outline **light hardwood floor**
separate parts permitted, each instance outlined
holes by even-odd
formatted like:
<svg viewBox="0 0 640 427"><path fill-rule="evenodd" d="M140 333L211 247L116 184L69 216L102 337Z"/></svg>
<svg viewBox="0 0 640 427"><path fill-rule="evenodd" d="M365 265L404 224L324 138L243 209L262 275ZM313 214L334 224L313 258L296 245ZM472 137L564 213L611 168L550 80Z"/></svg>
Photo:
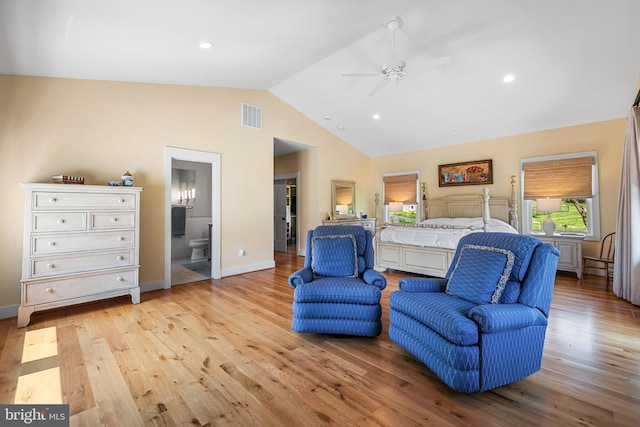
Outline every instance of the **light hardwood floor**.
<svg viewBox="0 0 640 427"><path fill-rule="evenodd" d="M275 426L359 425L408 426L423 425L452 426L593 425L597 426L636 425L640 419L640 309L605 291L603 279L590 278L582 286L575 277L558 275L541 371L523 380L488 392L465 395L451 391L421 363L388 339L388 296L404 273L388 273L389 284L383 295L383 334L376 339L321 336L295 333L290 330L292 291L287 284L287 276L302 265L303 258L278 252L274 269L215 280L207 280L143 294L140 305L132 305L128 297L34 314L28 328L16 329L16 319L0 320L0 403L14 403L18 377L58 367L63 401L70 405L71 425L84 426L192 425ZM25 333L53 326L57 334L58 354L22 363Z"/></svg>

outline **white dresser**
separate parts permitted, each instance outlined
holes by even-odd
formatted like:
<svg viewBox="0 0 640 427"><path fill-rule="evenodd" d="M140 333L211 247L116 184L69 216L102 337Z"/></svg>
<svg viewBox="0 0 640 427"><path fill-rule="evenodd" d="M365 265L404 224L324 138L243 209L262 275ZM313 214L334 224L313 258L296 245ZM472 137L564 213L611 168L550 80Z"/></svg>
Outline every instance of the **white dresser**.
<svg viewBox="0 0 640 427"><path fill-rule="evenodd" d="M140 302L140 293L138 280L139 260L139 232L140 194L142 187L116 187L70 184L28 184L21 184L25 191L25 208L21 295L21 304L18 311L18 328L28 325L32 312L112 297L130 294L134 305Z"/></svg>
<svg viewBox="0 0 640 427"><path fill-rule="evenodd" d="M359 219L353 218L355 219L328 220L323 220L323 225L359 225L375 234L376 220L375 218Z"/></svg>

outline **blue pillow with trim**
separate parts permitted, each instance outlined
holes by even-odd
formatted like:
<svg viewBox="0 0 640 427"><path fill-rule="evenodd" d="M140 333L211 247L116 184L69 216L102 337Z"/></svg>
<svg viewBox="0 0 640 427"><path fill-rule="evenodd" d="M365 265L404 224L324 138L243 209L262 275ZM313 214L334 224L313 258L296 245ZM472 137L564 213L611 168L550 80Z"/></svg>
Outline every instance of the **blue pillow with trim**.
<svg viewBox="0 0 640 427"><path fill-rule="evenodd" d="M446 292L477 304L498 303L502 294L514 264L514 255L511 251L499 248L469 244L462 247L454 269L447 284Z"/></svg>
<svg viewBox="0 0 640 427"><path fill-rule="evenodd" d="M311 268L314 275L336 277L357 277L359 274L358 266L357 245L356 238L352 235L327 235L323 236L313 237L311 242L312 258Z"/></svg>

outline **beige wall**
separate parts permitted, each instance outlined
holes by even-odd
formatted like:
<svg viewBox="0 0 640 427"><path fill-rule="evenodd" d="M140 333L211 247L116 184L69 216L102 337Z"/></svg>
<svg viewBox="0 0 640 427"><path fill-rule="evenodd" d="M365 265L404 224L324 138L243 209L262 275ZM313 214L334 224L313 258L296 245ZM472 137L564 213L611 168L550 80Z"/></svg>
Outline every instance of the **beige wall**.
<svg viewBox="0 0 640 427"><path fill-rule="evenodd" d="M329 184L323 185L335 169L348 164L362 164L360 171L340 178L361 180L364 193L359 203L367 203L369 175L369 159L267 91L43 78L0 75L0 176L6 201L2 208L3 237L0 244L0 309L18 304L23 224L23 193L19 182L49 182L52 174L62 173L85 176L87 184L101 185L118 178L128 169L135 177L135 185L144 187L141 199L141 284L163 280L164 226L164 147L169 146L221 154L221 271L248 268L273 261L273 138L278 137L315 146L305 163L314 165L302 174L310 185L304 199L309 199L308 224L320 221L322 211L328 210ZM263 107L263 131L240 126L240 102ZM325 162L334 162L331 152L340 158L335 167ZM238 248L246 250L246 257L238 257Z"/></svg>
<svg viewBox="0 0 640 427"><path fill-rule="evenodd" d="M354 181L356 185L356 213L364 212L371 214L373 210L373 198L370 175L371 160L366 156L351 146L344 144L340 139L326 140L324 147L314 148L275 158L274 163L274 173L277 175L289 173L300 172L300 179L297 195L300 205L298 216L300 223L299 249L304 254L306 242L306 232L321 224L322 220L326 218L331 210L331 180L338 180ZM295 140L308 145L309 141Z"/></svg>
<svg viewBox="0 0 640 427"><path fill-rule="evenodd" d="M437 166L441 164L487 159L493 159L494 184L486 186L490 189L490 194L500 197L510 197L510 176L515 175L519 181L520 158L525 158L594 150L598 151L601 225L601 235L615 230L616 214L620 175L620 170L626 123L626 119L613 120L481 141L372 159L372 176L373 188L382 190L382 173L412 170L419 170L422 181L426 182L428 197L440 197L457 194L481 194L483 186L465 186L450 188L439 188ZM598 242L584 242L584 252L592 254L597 250Z"/></svg>
<svg viewBox="0 0 640 427"><path fill-rule="evenodd" d="M273 175L300 171L300 227L302 234L321 223L329 210L331 179L356 181L356 210L375 216L373 194L381 191L381 175L386 172L419 170L430 197L474 192L478 187L439 188L437 184L437 164L492 158L494 168L494 184L490 186L492 194L503 197L509 195L509 176L519 174L519 158L593 150L599 151L601 232L614 231L622 150L626 120L621 119L371 159L367 157L268 92L264 91L7 76L0 75L0 174L5 202L2 209L3 238L0 245L0 308L18 304L23 224L23 193L19 182L49 182L51 174L62 173L84 175L88 184L103 184L129 170L134 174L137 186L142 186L141 265L141 283L163 280L164 204L164 146L221 153L221 266L223 270L260 265L273 260ZM241 101L263 107L264 130L260 131L241 127L239 114ZM315 148L273 160L273 137L300 142ZM595 243L585 242L585 253L595 252ZM238 257L238 247L246 251L246 257Z"/></svg>

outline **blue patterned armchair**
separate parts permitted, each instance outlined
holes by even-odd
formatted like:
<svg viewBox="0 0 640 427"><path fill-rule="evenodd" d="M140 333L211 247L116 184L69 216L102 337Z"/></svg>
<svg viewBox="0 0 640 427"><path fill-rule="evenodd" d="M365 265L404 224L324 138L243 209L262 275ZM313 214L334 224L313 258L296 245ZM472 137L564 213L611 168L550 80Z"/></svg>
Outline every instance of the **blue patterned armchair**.
<svg viewBox="0 0 640 427"><path fill-rule="evenodd" d="M464 237L460 240L451 265L445 278L402 278L399 282L399 290L390 294L390 320L389 335L392 340L415 356L452 389L464 393L490 390L519 380L538 371L540 367L559 253L557 249L533 237L508 233L478 232Z"/></svg>
<svg viewBox="0 0 640 427"><path fill-rule="evenodd" d="M292 274L288 281L294 292L292 329L297 332L345 335L378 336L382 331L381 316L381 292L386 286L386 278L380 273L373 270L374 262L371 232L358 225L333 225L331 226L320 226L308 232L304 268Z"/></svg>

